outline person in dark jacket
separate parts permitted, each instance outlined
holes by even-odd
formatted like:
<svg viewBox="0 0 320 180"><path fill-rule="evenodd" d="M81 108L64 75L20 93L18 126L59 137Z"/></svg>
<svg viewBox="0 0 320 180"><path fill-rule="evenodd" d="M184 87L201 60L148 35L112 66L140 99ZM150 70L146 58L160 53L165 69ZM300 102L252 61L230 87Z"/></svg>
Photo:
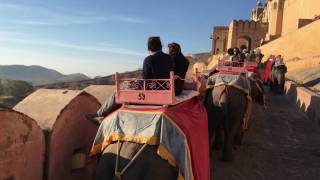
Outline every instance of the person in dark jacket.
<svg viewBox="0 0 320 180"><path fill-rule="evenodd" d="M148 40L148 50L150 54L150 55L146 57L143 63L143 70L142 75L143 79L169 79L170 77L170 71L173 71L173 63L170 56L169 55L162 52L162 46L161 41L159 37L150 37ZM104 117L116 110L121 106L115 103L115 94L114 92L95 114L86 114L85 118L99 126L100 122L101 124L101 120L99 120L99 117Z"/></svg>
<svg viewBox="0 0 320 180"><path fill-rule="evenodd" d="M184 86L184 79L186 75L189 66L189 62L182 53L180 45L177 43L172 43L168 44L168 52L172 59L174 68L174 72L176 76L175 85L175 95L177 95L181 94L182 91Z"/></svg>
<svg viewBox="0 0 320 180"><path fill-rule="evenodd" d="M151 54L147 57L146 57L143 63L143 71L142 75L143 79L169 79L170 77L170 71L173 71L173 63L170 56L169 55L162 52L162 46L161 42L160 37L150 37L148 40L148 50Z"/></svg>

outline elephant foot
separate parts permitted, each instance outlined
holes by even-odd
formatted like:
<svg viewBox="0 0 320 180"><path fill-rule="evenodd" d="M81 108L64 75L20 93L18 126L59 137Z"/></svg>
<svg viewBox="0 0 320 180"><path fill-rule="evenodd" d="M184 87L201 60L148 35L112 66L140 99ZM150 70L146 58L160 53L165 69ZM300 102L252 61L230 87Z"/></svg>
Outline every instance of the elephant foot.
<svg viewBox="0 0 320 180"><path fill-rule="evenodd" d="M240 145L235 145L234 148L234 150L236 150L240 149Z"/></svg>
<svg viewBox="0 0 320 180"><path fill-rule="evenodd" d="M222 161L227 162L232 162L234 160L234 156L231 154L223 154L222 159Z"/></svg>
<svg viewBox="0 0 320 180"><path fill-rule="evenodd" d="M213 149L216 150L221 150L223 145L220 143L216 143L213 145Z"/></svg>
<svg viewBox="0 0 320 180"><path fill-rule="evenodd" d="M243 138L244 136L244 132L242 132L238 133L235 137L234 142L234 144L239 146L242 145Z"/></svg>

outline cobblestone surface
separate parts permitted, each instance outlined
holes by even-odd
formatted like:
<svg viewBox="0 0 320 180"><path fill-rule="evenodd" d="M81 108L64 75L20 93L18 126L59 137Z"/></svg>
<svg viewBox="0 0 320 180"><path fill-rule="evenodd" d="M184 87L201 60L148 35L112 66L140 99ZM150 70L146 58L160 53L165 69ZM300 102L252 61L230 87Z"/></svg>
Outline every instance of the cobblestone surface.
<svg viewBox="0 0 320 180"><path fill-rule="evenodd" d="M268 93L267 95L266 110L255 104L249 130L246 132L243 143L235 152L235 158L232 163L220 162L221 151L214 151L213 162L212 160L213 176L213 180L304 180L320 180L320 127L317 127L285 99L285 97Z"/></svg>

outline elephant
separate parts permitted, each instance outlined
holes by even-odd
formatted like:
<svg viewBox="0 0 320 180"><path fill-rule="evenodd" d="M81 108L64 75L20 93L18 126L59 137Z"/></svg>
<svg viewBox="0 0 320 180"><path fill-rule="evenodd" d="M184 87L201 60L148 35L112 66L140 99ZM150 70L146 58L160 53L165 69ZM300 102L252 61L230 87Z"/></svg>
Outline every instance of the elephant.
<svg viewBox="0 0 320 180"><path fill-rule="evenodd" d="M208 117L209 139L213 139L215 134L215 143L222 142L221 137L224 136L222 151L222 160L227 161L233 161L233 148L235 144L241 144L242 139L244 132L242 125L244 116L245 116L249 102L247 93L233 86L225 85L221 85L208 90L206 94L204 104L208 113ZM251 85L250 96L251 98L259 103L264 104L264 92L262 82L253 80L250 80L250 87ZM221 132L221 128L224 133L222 136Z"/></svg>
<svg viewBox="0 0 320 180"><path fill-rule="evenodd" d="M285 76L286 71L287 73L287 67L284 65L280 65L282 66L273 67L271 73L271 80L269 86L270 84L270 90L277 93L283 94L284 90Z"/></svg>
<svg viewBox="0 0 320 180"><path fill-rule="evenodd" d="M157 146L145 145L140 144L131 142L122 142L118 141L120 142L115 142L106 147L101 156L98 163L96 174L96 180L147 180L151 179L156 180L176 180L178 177L178 173L177 169L169 164L168 162L157 155ZM116 173L116 169L118 169L117 171L121 173Z"/></svg>

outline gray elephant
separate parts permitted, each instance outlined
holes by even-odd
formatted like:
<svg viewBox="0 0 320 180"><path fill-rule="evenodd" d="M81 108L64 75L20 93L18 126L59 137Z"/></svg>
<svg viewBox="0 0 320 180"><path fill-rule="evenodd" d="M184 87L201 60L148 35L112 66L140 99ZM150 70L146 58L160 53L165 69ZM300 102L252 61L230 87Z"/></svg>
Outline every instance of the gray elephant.
<svg viewBox="0 0 320 180"><path fill-rule="evenodd" d="M278 66L273 66L272 68L271 75L270 88L271 91L282 94L284 92L285 74L287 71L287 67L285 65L282 65Z"/></svg>
<svg viewBox="0 0 320 180"><path fill-rule="evenodd" d="M157 146L142 145L137 143L127 142L116 142L109 145L103 152L99 160L96 173L96 180L147 180L151 179L156 180L176 180L178 177L178 173L177 169L169 164L168 162L157 155Z"/></svg>
<svg viewBox="0 0 320 180"><path fill-rule="evenodd" d="M209 135L211 140L215 135L215 143L220 142L222 143L223 153L222 160L227 161L233 161L233 148L235 144L240 144L242 140L243 135L243 131L242 125L244 117L248 107L248 103L251 103L248 97L248 93L234 86L225 85L221 85L208 90L205 99L204 103L207 110L208 116L208 121ZM250 83L251 88L250 93L250 98L264 105L264 92L262 83L251 78ZM221 139L222 136L224 136L223 141ZM223 134L220 133L222 128Z"/></svg>

